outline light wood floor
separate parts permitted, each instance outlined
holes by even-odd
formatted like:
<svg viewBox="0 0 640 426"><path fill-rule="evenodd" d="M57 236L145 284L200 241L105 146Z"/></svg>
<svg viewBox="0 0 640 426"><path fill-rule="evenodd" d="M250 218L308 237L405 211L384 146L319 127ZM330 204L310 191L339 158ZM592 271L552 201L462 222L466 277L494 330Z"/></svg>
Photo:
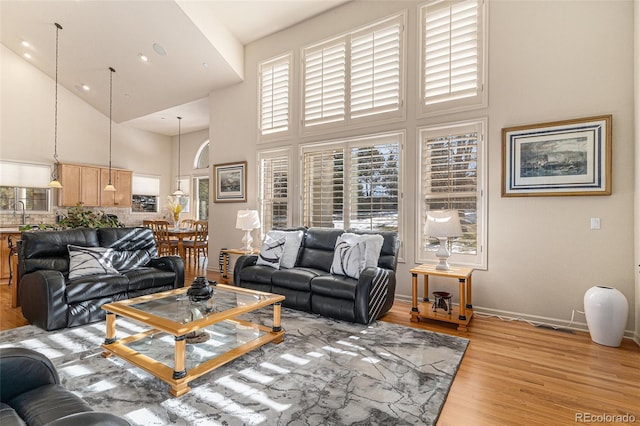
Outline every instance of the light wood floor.
<svg viewBox="0 0 640 426"><path fill-rule="evenodd" d="M394 323L469 338L470 342L441 414L437 425L574 425L580 422L578 416L612 416L633 415L640 424L640 347L626 338L620 348L610 348L593 343L586 332L573 334L537 328L522 322L507 322L492 318L473 317L468 332L457 332L454 325L427 322L416 324L409 321L410 304L397 301L390 312L381 319ZM18 308L10 308L8 287L0 284L0 330L7 329L27 324ZM201 264L197 268L187 265L185 282L190 283L194 276L205 274L206 266ZM208 278L221 281L219 274L209 272ZM613 417L604 423L615 423Z"/></svg>

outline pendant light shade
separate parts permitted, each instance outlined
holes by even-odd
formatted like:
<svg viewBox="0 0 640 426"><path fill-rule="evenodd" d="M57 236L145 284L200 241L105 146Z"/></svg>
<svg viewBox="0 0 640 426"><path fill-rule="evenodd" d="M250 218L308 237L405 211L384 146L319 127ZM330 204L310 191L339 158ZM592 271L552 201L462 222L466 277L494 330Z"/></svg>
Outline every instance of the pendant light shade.
<svg viewBox="0 0 640 426"><path fill-rule="evenodd" d="M181 151L181 121L182 117L177 117L178 121L179 130L178 135L178 164L177 183L177 187L176 191L174 191L172 195L176 197L181 197L185 195L185 193L181 190L180 185L180 165L181 159L180 155Z"/></svg>
<svg viewBox="0 0 640 426"><path fill-rule="evenodd" d="M59 180L58 181L58 176L59 162L57 152L57 122L58 112L57 108L58 100L58 62L59 32L62 28L61 24L55 23L56 29L56 40L55 63L55 92L54 115L54 164L50 182L48 184L48 188L63 188Z"/></svg>
<svg viewBox="0 0 640 426"><path fill-rule="evenodd" d="M109 91L110 89L109 98L109 180L107 185L105 186L104 191L116 192L116 187L112 184L112 87L113 73L115 72L115 68L109 67L110 74Z"/></svg>

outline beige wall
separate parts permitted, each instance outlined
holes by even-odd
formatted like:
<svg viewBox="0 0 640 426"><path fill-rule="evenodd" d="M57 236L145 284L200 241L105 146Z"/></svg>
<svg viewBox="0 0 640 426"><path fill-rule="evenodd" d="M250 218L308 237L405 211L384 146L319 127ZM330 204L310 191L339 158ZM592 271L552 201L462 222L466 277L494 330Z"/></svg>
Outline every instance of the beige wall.
<svg viewBox="0 0 640 426"><path fill-rule="evenodd" d="M636 166L635 171L635 218L634 222L635 226L635 265L640 265L640 166L640 132L640 2L636 1L634 4L634 28L635 88L634 92L635 106L635 162ZM634 339L640 345L640 274L635 273L635 332Z"/></svg>
<svg viewBox="0 0 640 426"><path fill-rule="evenodd" d="M257 110L256 70L259 61L293 50L298 71L300 47L404 9L408 9L407 48L407 119L401 123L369 127L368 132L402 129L406 130L404 203L405 227L403 235L404 261L398 265L397 298L410 298L410 268L414 266L416 199L416 127L477 117L488 117L488 258L488 270L474 272L474 306L482 311L562 324L569 320L573 309L582 310L584 292L593 285L608 284L623 292L631 304L627 328L635 329L634 247L633 230L634 220L633 13L633 1L594 1L588 2L491 0L489 4L489 105L487 109L427 119L416 119L417 2L387 1L353 2L247 46L245 55L246 79L243 83L210 94L210 113L211 163L247 160L249 164L249 201L245 204L216 204L212 206L212 235L210 255L217 256L219 248L240 246L241 232L234 229L235 214L239 208L257 208L256 150L263 147L292 146L296 160L300 143L321 139L294 137L285 143L256 144ZM604 197L559 197L501 198L501 127L591 116L613 113L613 195ZM296 79L293 96L294 120L298 117L299 93ZM595 232L589 229L590 217L600 217L603 229ZM297 159L292 183L294 199L299 196ZM327 139L362 134L362 129L331 134ZM294 204L294 223L299 221L299 206ZM433 289L456 288L440 282Z"/></svg>
<svg viewBox="0 0 640 426"><path fill-rule="evenodd" d="M4 46L0 44L1 84L0 139L0 159L52 164L53 160L54 140L54 81ZM59 86L58 93L58 154L61 162L101 165L109 165L109 119L71 92ZM175 175L171 161L171 137L132 128L114 123L112 130L112 166L129 169L137 173L161 176L161 191L167 195L170 185L170 176ZM89 96L101 96L97 92Z"/></svg>

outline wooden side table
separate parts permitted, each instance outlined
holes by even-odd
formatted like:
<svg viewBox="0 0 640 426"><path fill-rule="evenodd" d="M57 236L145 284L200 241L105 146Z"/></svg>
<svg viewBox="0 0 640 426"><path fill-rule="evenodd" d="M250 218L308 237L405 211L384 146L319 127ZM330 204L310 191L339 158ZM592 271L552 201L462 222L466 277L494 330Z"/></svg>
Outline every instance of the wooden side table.
<svg viewBox="0 0 640 426"><path fill-rule="evenodd" d="M224 255L227 254L243 255L252 254L256 254L261 251L258 249L254 249L250 251L245 250L241 249L220 249L220 253ZM228 257L222 255L223 259L222 278L226 280L228 277Z"/></svg>
<svg viewBox="0 0 640 426"><path fill-rule="evenodd" d="M412 297L411 322L418 322L422 319L429 319L458 324L458 331L466 331L467 327L473 316L472 305L472 276L473 268L457 267L451 267L449 271L436 270L435 265L424 264L410 270L412 277ZM435 276L458 279L459 287L459 307L453 306L448 313L440 310L433 311L429 298L429 291L428 282L429 276ZM423 275L423 299L422 303L418 303L418 275Z"/></svg>

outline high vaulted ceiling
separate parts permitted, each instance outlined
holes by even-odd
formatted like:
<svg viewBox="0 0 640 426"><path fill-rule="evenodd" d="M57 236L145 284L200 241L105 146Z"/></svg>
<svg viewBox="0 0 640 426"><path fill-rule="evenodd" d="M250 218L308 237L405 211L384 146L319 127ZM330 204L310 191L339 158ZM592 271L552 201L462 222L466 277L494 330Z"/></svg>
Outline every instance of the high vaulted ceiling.
<svg viewBox="0 0 640 426"><path fill-rule="evenodd" d="M59 33L58 82L108 117L109 111L109 67L113 67L113 121L167 135L178 134L176 116L182 116L182 133L205 129L209 126L208 95L213 90L240 82L244 76L242 46L314 16L350 0L144 0L140 1L70 0L58 1L0 0L0 42L20 56L29 53L31 64L50 76L55 78L55 57L56 21L64 28ZM139 55L145 55L149 62L143 62ZM91 90L82 90L86 84ZM25 48L23 41L31 45Z"/></svg>

